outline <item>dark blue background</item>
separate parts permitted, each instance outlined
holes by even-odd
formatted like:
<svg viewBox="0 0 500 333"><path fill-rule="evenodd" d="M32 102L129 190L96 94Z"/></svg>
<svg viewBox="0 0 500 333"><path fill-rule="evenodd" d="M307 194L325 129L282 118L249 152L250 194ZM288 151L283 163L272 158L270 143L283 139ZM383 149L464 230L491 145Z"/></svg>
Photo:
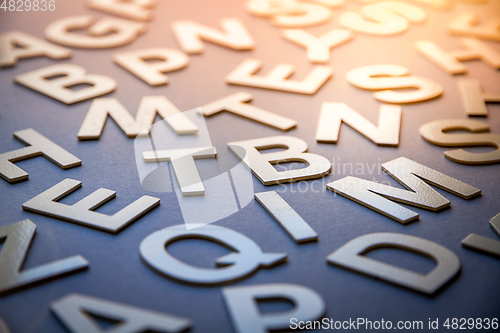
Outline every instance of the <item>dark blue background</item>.
<svg viewBox="0 0 500 333"><path fill-rule="evenodd" d="M467 166L454 163L444 158L445 149L430 145L419 136L418 128L429 121L450 118L467 118L459 97L456 83L460 76L450 76L412 49L415 40L431 39L446 49L459 49L459 38L448 35L446 25L459 11L472 10L485 18L500 9L499 2L491 1L489 5L456 4L452 10L444 11L422 6L428 14L428 21L423 25L412 24L408 31L398 36L380 37L357 34L354 40L333 50L330 65L334 70L334 76L313 96L226 85L224 77L246 58L263 59L263 74L280 62L297 66L296 78L302 79L313 66L307 61L304 49L280 38L280 30L266 20L245 13L243 1L161 1L154 11L157 18L148 24L149 31L130 44L116 49L93 50L75 49L72 59L56 61L43 57L20 60L16 67L0 70L0 153L24 147L11 136L16 131L31 127L81 159L83 166L64 171L42 157L16 163L30 175L30 180L12 185L0 180L1 226L29 218L37 225L37 232L23 267L28 268L77 254L84 256L91 264L87 271L29 288L0 298L0 314L13 332L63 332L63 327L49 311L50 303L70 293L80 293L189 318L193 320L192 332L232 332L232 326L223 302L220 287L195 287L172 281L152 271L141 262L138 249L141 241L154 231L183 222L175 193L147 193L141 186L136 168L132 139L128 139L112 120L108 121L99 141L78 142L77 134L91 103L87 101L68 106L12 82L13 76L58 63L82 65L88 72L107 75L117 80L119 88L107 96L116 98L134 115L143 95L165 95L181 110L191 109L238 91L254 93L253 105L298 120L298 127L284 134L305 139L310 152L320 154L335 162L374 165L404 156L481 189L482 197L468 201L437 190L451 201L451 208L435 213L415 208L420 215L419 222L404 226L351 201L325 190L325 184L351 174L336 167L330 175L303 193L304 185L293 184L282 187L265 187L254 177L255 192L279 189L282 196L319 234L318 243L296 245L256 201L216 224L234 229L253 239L265 252L288 252L288 262L271 269L263 269L233 286L285 282L308 286L321 294L327 305L327 316L339 320L362 317L372 320L422 320L426 326L428 318L444 320L449 317L492 318L500 314L500 263L498 259L462 248L460 241L472 232L499 240L488 224L489 219L500 212L499 165ZM372 232L396 232L422 237L447 247L461 259L462 270L458 278L434 297L426 296L326 264L326 256L353 238ZM373 64L397 64L409 68L412 74L429 78L441 83L445 89L443 96L431 101L404 106L399 148L380 148L344 124L337 145L315 143L315 132L322 102L344 102L376 124L380 104L369 92L352 87L344 78L350 69ZM224 17L240 17L257 43L254 51L236 51L206 42L205 54L191 56L188 68L167 74L171 81L167 86L151 87L110 61L114 53L151 47L179 48L168 25L175 19L190 19L213 27ZM83 180L83 188L61 201L71 204L101 187L117 191L117 198L98 210L110 215L144 194L160 197L161 205L117 235L22 211L21 204L66 178ZM41 38L45 27L56 19L72 15L91 14L99 18L107 15L84 8L83 1L57 1L55 12L22 13L0 12L0 31L20 30ZM220 155L234 158L226 148L226 142L280 135L284 132L229 114L219 114L207 119L212 140ZM179 258L204 267L213 267L214 259L226 253L226 249L209 242L192 240L174 244L168 249ZM421 272L428 272L434 265L426 259L398 251L379 250L369 256ZM499 92L500 73L479 61L467 61L468 77L479 78L485 92ZM327 24L305 29L317 37L339 26L338 15L347 10L359 12L360 4L349 0L343 8L333 10L334 16ZM483 119L495 133L500 133L500 106L488 104L489 116ZM396 181L380 172L377 165L376 173L358 176L375 181L388 181L394 186L401 187ZM498 42L485 42L499 52Z"/></svg>

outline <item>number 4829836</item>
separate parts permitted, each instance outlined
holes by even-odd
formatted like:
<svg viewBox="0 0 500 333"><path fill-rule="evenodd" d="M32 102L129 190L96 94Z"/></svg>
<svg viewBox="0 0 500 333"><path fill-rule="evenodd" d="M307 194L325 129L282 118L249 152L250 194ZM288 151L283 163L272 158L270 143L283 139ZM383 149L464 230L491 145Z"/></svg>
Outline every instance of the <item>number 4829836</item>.
<svg viewBox="0 0 500 333"><path fill-rule="evenodd" d="M483 329L487 330L491 328L495 330L498 329L499 325L498 318L494 318L490 320L489 318L483 318L485 319L479 318L476 319L472 318L452 318L451 321L448 317L443 325L448 329L474 329L478 330L479 329Z"/></svg>
<svg viewBox="0 0 500 333"><path fill-rule="evenodd" d="M9 11L47 11L47 10L51 11L55 11L55 0L3 0L3 1L0 7L0 10Z"/></svg>

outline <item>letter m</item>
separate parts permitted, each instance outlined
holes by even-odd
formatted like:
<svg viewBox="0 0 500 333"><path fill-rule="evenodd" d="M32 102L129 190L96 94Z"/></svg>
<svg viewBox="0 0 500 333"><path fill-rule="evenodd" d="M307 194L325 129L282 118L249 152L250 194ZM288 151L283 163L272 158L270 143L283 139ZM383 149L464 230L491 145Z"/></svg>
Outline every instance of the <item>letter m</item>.
<svg viewBox="0 0 500 333"><path fill-rule="evenodd" d="M481 194L480 190L476 188L404 157L401 157L383 164L382 169L407 189L405 190L354 177L346 177L326 185L328 189L404 224L418 219L419 214L392 201L394 201L434 211L451 206L449 201L428 185L432 185L465 199L469 199Z"/></svg>
<svg viewBox="0 0 500 333"><path fill-rule="evenodd" d="M142 98L135 120L132 116L122 104L116 98L95 98L79 131L78 135L78 139L85 140L99 139L105 124L108 116L112 117L129 138L133 138L142 133L149 134L150 128L153 123L157 113L174 129L177 134L193 134L197 132L197 126L188 118L164 96L146 96Z"/></svg>

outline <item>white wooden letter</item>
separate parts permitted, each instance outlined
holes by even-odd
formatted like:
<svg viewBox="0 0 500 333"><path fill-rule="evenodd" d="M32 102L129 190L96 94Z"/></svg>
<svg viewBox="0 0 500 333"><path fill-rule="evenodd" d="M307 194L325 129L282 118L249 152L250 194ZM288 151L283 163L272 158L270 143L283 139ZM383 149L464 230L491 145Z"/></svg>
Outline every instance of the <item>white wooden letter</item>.
<svg viewBox="0 0 500 333"><path fill-rule="evenodd" d="M164 73L181 69L187 66L189 62L188 57L180 51L174 49L162 48L152 48L150 49L132 51L115 54L112 58L113 61L129 71L152 86L156 86L169 83L168 77ZM160 62L148 63L147 60L154 60L161 60Z"/></svg>
<svg viewBox="0 0 500 333"><path fill-rule="evenodd" d="M135 120L123 105L116 98L100 98L94 99L81 127L78 133L79 140L99 139L105 124L108 116L112 118L125 133L129 138L133 138L145 131L144 135L149 133L157 113L172 127L177 134L195 134L199 128L164 96L146 96L142 98Z"/></svg>
<svg viewBox="0 0 500 333"><path fill-rule="evenodd" d="M262 76L254 75L262 66L261 60L248 59L244 61L226 77L226 82L232 84L254 87L278 90L306 94L314 94L331 76L333 72L331 68L326 66L317 65L313 69L303 81L292 80L287 78L292 75L295 69L292 65L281 64L276 66L267 76Z"/></svg>
<svg viewBox="0 0 500 333"><path fill-rule="evenodd" d="M500 241L472 233L465 238L462 242L463 247L478 251L495 256L500 258ZM498 236L500 236L500 214L498 214L490 220L490 224L491 228L495 231Z"/></svg>
<svg viewBox="0 0 500 333"><path fill-rule="evenodd" d="M113 233L118 233L128 225L141 217L159 205L160 199L145 195L133 202L116 213L112 215L103 214L94 210L108 202L116 197L116 192L105 188L101 188L72 205L68 205L56 202L76 190L82 187L82 182L72 179L67 178L59 183L26 202L22 206L23 210L56 218Z"/></svg>
<svg viewBox="0 0 500 333"><path fill-rule="evenodd" d="M108 17L104 18L93 24L93 17L85 15L83 16L74 16L60 19L53 22L46 27L45 32L46 38L53 42L67 46L83 48L106 48L115 47L127 44L133 41L142 33L146 32L146 25L142 23L138 23L122 19ZM75 29L85 29L88 28L88 35L78 34L69 31Z"/></svg>
<svg viewBox="0 0 500 333"><path fill-rule="evenodd" d="M458 257L450 250L436 243L418 237L395 233L372 233L355 238L328 256L327 259L329 263L343 267L421 292L427 294L432 294L438 290L448 281L460 271L461 264ZM375 260L370 258L366 258L362 255L371 249L380 248L392 248L400 248L414 252L431 258L437 262L437 266L432 271L425 275L417 273Z"/></svg>
<svg viewBox="0 0 500 333"><path fill-rule="evenodd" d="M0 154L0 176L11 183L29 179L29 174L12 163L39 156L43 156L62 169L67 169L81 165L81 160L74 156L58 145L32 129L25 129L14 133L14 138L29 146L23 148Z"/></svg>
<svg viewBox="0 0 500 333"><path fill-rule="evenodd" d="M316 154L306 153L308 144L299 138L286 136L275 136L271 137L228 143L230 149L246 166L250 168L255 176L265 185L270 185L288 182L321 178L330 173L331 169L331 165L329 161L322 156ZM278 172L272 165L280 163L294 162L307 163L309 165L305 168L282 171ZM288 150L271 153L261 154L258 150L271 149L274 148L286 148Z"/></svg>
<svg viewBox="0 0 500 333"><path fill-rule="evenodd" d="M424 101L440 96L443 91L442 85L430 79L414 76L409 76L409 70L404 67L395 65L373 65L354 69L348 72L346 76L348 82L359 88L373 90L383 90L374 94L375 99L383 102L399 104L419 102ZM402 92L398 92L385 89L403 89L406 88L415 88L415 90Z"/></svg>
<svg viewBox="0 0 500 333"><path fill-rule="evenodd" d="M228 228L212 225L193 224L189 230L185 225L176 225L155 232L146 237L140 244L140 254L145 263L154 270L176 280L199 285L215 285L235 281L247 276L264 267L270 268L285 261L287 257L286 253L264 253L254 241L240 233ZM172 256L166 249L170 243L187 238L199 238L216 242L235 251L216 259L216 265L224 267L211 269L197 267L186 263Z"/></svg>
<svg viewBox="0 0 500 333"><path fill-rule="evenodd" d="M297 123L296 121L280 115L267 111L245 103L253 99L253 95L245 92L239 92L202 106L201 108L203 115L210 116L223 111L227 111L241 116L279 129L285 131L295 127Z"/></svg>
<svg viewBox="0 0 500 333"><path fill-rule="evenodd" d="M496 41L500 41L500 16L496 16L491 18L482 24L479 18L476 14L472 13L462 13L449 23L448 27L451 33L455 35L467 36L493 40Z"/></svg>
<svg viewBox="0 0 500 333"><path fill-rule="evenodd" d="M14 78L15 82L46 95L66 104L71 104L106 94L115 90L117 85L116 81L108 76L93 74L88 74L84 68L76 65L66 64L61 64L42 68L26 73L18 75ZM89 84L93 86L74 91L68 88L80 84ZM52 77L58 77L54 79L49 79Z"/></svg>
<svg viewBox="0 0 500 333"><path fill-rule="evenodd" d="M222 294L235 329L236 333L266 333L272 330L288 329L293 328L293 322L292 318L296 320L295 324L300 322L319 320L325 312L326 308L324 301L319 293L309 288L295 284L277 283L267 284L233 287L227 287L222 289ZM285 312L261 313L258 306L257 300L266 300L278 299L285 299L294 302L294 309Z"/></svg>
<svg viewBox="0 0 500 333"><path fill-rule="evenodd" d="M151 9L156 6L158 0L129 0L125 1L121 0L87 0L86 5L87 7L105 12L124 17L124 18L136 20L141 21L150 21L153 17L152 11Z"/></svg>
<svg viewBox="0 0 500 333"><path fill-rule="evenodd" d="M426 40L416 41L415 46L418 51L441 68L451 74L460 74L467 73L467 69L460 61L480 59L493 68L500 69L500 53L497 52L484 43L474 38L461 38L461 42L466 48L466 49L450 51L445 51L432 41Z"/></svg>
<svg viewBox="0 0 500 333"><path fill-rule="evenodd" d="M188 196L204 195L205 189L199 175L194 159L197 158L216 158L216 152L215 147L200 147L196 148L163 150L148 151L143 153L144 162L170 162L172 166L183 195Z"/></svg>
<svg viewBox="0 0 500 333"><path fill-rule="evenodd" d="M475 153L460 149L451 150L444 152L445 157L457 163L466 164L487 164L500 162L500 135L493 133L485 133L491 128L485 123L477 120L469 119L449 119L445 120L439 120L428 123L420 127L420 134L426 140L435 145L447 147L472 146L489 146L497 148L492 151ZM450 133L455 130L465 130L473 133Z"/></svg>
<svg viewBox="0 0 500 333"><path fill-rule="evenodd" d="M288 40L306 48L308 60L314 63L327 63L330 59L330 49L340 45L352 39L354 35L351 31L342 29L335 29L320 37L316 37L301 29L285 29L283 32L283 37Z"/></svg>
<svg viewBox="0 0 500 333"><path fill-rule="evenodd" d="M343 13L340 17L340 22L343 26L363 33L377 35L394 35L406 31L409 26L409 22L420 23L426 19L426 13L418 7L400 2L390 1L384 1L379 3L367 5L362 8L362 15L357 13L349 12ZM365 20L365 17L370 20Z"/></svg>
<svg viewBox="0 0 500 333"><path fill-rule="evenodd" d="M437 211L450 206L450 202L426 183L431 184L467 200L481 194L481 190L420 164L406 158L401 157L381 165L383 170L409 190L405 190L353 177L346 177L326 185L328 189L391 218L402 224L418 219L418 214L400 205L390 201L392 200L421 208Z"/></svg>
<svg viewBox="0 0 500 333"><path fill-rule="evenodd" d="M318 235L304 219L275 191L266 191L266 192L255 193L255 198L265 209L279 224L290 236L296 243L302 243L312 241L317 241Z"/></svg>
<svg viewBox="0 0 500 333"><path fill-rule="evenodd" d="M196 54L204 52L204 46L202 40L204 40L237 50L248 50L253 49L255 43L241 20L237 18L225 18L220 21L222 31L191 21L174 21L172 24L172 29L181 48L185 52L189 54Z"/></svg>
<svg viewBox="0 0 500 333"><path fill-rule="evenodd" d="M74 256L52 262L27 269L21 270L24 261L35 233L36 225L28 219L0 227L0 240L5 239L4 243L0 251L0 294L2 294L42 281L66 274L83 270L87 268L89 264L87 260L79 255Z"/></svg>
<svg viewBox="0 0 500 333"><path fill-rule="evenodd" d="M78 294L71 294L52 302L50 308L53 313L64 325L71 333L94 333L115 332L126 333L151 332L182 332L191 326L190 320L179 317L156 312L132 306L101 299ZM101 317L119 321L116 325L104 330L100 328L98 324L92 320L88 313Z"/></svg>
<svg viewBox="0 0 500 333"><path fill-rule="evenodd" d="M399 138L402 112L400 106L384 105L380 106L378 126L374 125L350 107L343 103L331 103L325 102L322 106L316 136L317 142L332 143L336 143L338 139L342 122L343 122L362 134L378 145L383 146L397 146L399 143Z"/></svg>
<svg viewBox="0 0 500 333"><path fill-rule="evenodd" d="M486 102L495 102L500 103L500 93L484 93L481 88L479 80L478 79L467 79L459 79L458 84L459 90L466 113L470 116L488 116L488 111L486 106Z"/></svg>
<svg viewBox="0 0 500 333"><path fill-rule="evenodd" d="M0 34L0 67L5 67L14 66L19 59L42 56L46 56L55 59L62 59L71 57L72 53L71 50L51 43L20 31L8 31ZM22 46L20 48L15 46Z"/></svg>

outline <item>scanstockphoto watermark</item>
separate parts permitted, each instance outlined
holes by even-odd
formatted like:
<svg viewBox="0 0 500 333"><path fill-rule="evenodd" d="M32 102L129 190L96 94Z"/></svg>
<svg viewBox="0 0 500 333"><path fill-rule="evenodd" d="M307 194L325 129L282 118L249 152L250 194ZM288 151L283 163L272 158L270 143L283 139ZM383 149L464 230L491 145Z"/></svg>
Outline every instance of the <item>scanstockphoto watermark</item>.
<svg viewBox="0 0 500 333"><path fill-rule="evenodd" d="M367 318L350 318L347 320L337 320L330 318L324 318L320 320L301 321L296 318L290 318L290 330L308 330L312 329L321 330L407 330L415 331L420 330L475 330L498 330L499 326L499 318L429 318L426 320L404 320L394 321L382 319L378 320L371 320Z"/></svg>
<svg viewBox="0 0 500 333"><path fill-rule="evenodd" d="M290 318L290 329L295 330L317 329L328 330L389 330L393 329L406 330L424 330L424 321L401 321L393 322L389 320L379 319L381 320L370 320L366 318L359 318L344 320L337 320L330 318L323 318L322 320L310 321L300 321L296 318ZM429 328L431 328L431 323L429 322Z"/></svg>

